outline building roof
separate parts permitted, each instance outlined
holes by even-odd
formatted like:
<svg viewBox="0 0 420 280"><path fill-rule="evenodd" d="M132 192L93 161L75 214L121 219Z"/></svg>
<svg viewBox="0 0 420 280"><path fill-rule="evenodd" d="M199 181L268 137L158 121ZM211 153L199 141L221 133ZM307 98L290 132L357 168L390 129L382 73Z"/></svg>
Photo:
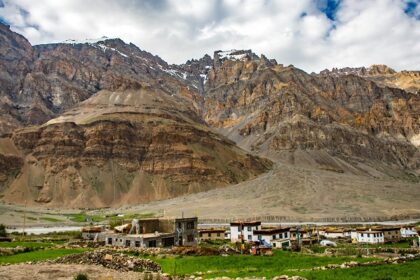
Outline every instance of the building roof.
<svg viewBox="0 0 420 280"><path fill-rule="evenodd" d="M253 232L254 234L265 235L270 235L279 233L288 232L290 231L290 227L286 227L282 228L265 228L258 230L254 230Z"/></svg>
<svg viewBox="0 0 420 280"><path fill-rule="evenodd" d="M220 229L199 229L199 233L222 233L226 232L226 229L222 229L218 228Z"/></svg>
<svg viewBox="0 0 420 280"><path fill-rule="evenodd" d="M324 233L343 233L346 231L342 229L328 229L324 231L326 232Z"/></svg>
<svg viewBox="0 0 420 280"><path fill-rule="evenodd" d="M309 231L306 229L301 228L300 230L299 228L299 232L302 233L306 233ZM290 228L290 231L293 232L297 232L297 228Z"/></svg>
<svg viewBox="0 0 420 280"><path fill-rule="evenodd" d="M87 233L97 233L102 232L103 228L101 227L83 227L81 231Z"/></svg>
<svg viewBox="0 0 420 280"><path fill-rule="evenodd" d="M167 233L157 232L155 233L136 234L127 234L109 233L108 233L103 234L107 237L126 238L139 238L144 239L161 237L170 236L175 236L175 233Z"/></svg>
<svg viewBox="0 0 420 280"><path fill-rule="evenodd" d="M369 230L365 231L358 231L358 233L384 233L381 231L372 231Z"/></svg>
<svg viewBox="0 0 420 280"><path fill-rule="evenodd" d="M382 231L400 231L401 228L399 227L386 227L384 228L374 228L375 230Z"/></svg>
<svg viewBox="0 0 420 280"><path fill-rule="evenodd" d="M248 226L257 226L261 225L261 221L235 221L230 223L231 226L237 226L241 225Z"/></svg>
<svg viewBox="0 0 420 280"><path fill-rule="evenodd" d="M176 223L177 222L188 221L197 221L198 219L198 217L187 217L183 218L175 218Z"/></svg>

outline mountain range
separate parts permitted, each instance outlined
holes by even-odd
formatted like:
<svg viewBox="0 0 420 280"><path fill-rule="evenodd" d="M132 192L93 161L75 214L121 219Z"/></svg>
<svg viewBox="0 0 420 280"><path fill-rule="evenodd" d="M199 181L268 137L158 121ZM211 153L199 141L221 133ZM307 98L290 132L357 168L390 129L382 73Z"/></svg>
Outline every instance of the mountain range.
<svg viewBox="0 0 420 280"><path fill-rule="evenodd" d="M0 24L0 189L2 201L11 203L73 208L82 207L92 208L129 205L165 200L206 191L223 201L222 193L236 187L238 205L253 199L245 190L256 189L260 196L287 196L294 201L331 195L325 187L335 180L350 180L348 188L359 193L370 187L371 182L386 182L387 187L372 186L381 202L362 201L348 196L344 203L350 205L371 204L378 206L370 211L374 214L420 214L420 205L416 204L420 196L420 71L396 71L384 65L326 70L316 73L308 73L291 65L286 66L249 50L214 51L213 57L206 55L199 59L192 59L181 65L169 64L159 57L118 39L101 38L96 40L74 41L33 46L22 36L10 30L9 26ZM302 207L277 198L272 201L272 207L264 208L260 213L282 212L302 214ZM308 172L320 180L309 189L307 180L296 180ZM396 209L393 213L381 210L387 203ZM334 187L335 196L349 190ZM298 197L297 191L302 184L306 186ZM343 203L339 198L330 202L338 205ZM285 188L296 189L296 193L285 192ZM392 201L400 193L404 200ZM389 196L389 184L393 194Z"/></svg>

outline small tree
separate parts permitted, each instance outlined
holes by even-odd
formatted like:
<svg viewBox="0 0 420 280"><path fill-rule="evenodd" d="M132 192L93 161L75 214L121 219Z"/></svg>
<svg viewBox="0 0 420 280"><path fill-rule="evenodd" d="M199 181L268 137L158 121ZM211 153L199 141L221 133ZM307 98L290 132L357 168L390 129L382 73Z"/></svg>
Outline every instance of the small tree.
<svg viewBox="0 0 420 280"><path fill-rule="evenodd" d="M4 224L0 224L0 237L6 237L7 235L6 228Z"/></svg>

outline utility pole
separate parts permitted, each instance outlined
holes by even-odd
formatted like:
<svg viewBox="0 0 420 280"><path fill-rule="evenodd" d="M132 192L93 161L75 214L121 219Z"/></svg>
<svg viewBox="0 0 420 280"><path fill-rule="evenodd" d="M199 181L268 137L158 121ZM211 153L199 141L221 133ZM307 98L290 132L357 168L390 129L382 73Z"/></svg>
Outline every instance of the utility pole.
<svg viewBox="0 0 420 280"><path fill-rule="evenodd" d="M113 203L115 203L116 193L115 182L114 173L114 169L113 160L111 157L110 161L111 165L111 171L113 186Z"/></svg>
<svg viewBox="0 0 420 280"><path fill-rule="evenodd" d="M26 220L26 214L27 200L25 200L24 212L23 219L23 232L22 230L23 240L25 236Z"/></svg>

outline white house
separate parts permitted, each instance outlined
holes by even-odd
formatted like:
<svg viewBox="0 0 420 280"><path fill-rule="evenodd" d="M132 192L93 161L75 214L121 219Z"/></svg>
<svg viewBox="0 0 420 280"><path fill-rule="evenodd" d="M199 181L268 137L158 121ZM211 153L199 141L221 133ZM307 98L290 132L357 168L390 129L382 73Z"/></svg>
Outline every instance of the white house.
<svg viewBox="0 0 420 280"><path fill-rule="evenodd" d="M353 241L357 241L359 243L375 244L379 244L384 243L384 236L383 232L379 231L375 231L370 230L366 231L355 231L351 233L351 237Z"/></svg>
<svg viewBox="0 0 420 280"><path fill-rule="evenodd" d="M246 241L256 241L258 240L257 236L253 236L253 231L261 229L261 222L259 221L247 222L243 222L237 221L239 222L231 222L230 225L230 238L231 242L235 242L243 240Z"/></svg>
<svg viewBox="0 0 420 280"><path fill-rule="evenodd" d="M274 246L272 247L286 248L291 246L290 235L290 229L289 227L285 228L279 228L266 228L258 230L254 230L253 234L255 239L255 236L257 240L264 240L268 243L269 243Z"/></svg>
<svg viewBox="0 0 420 280"><path fill-rule="evenodd" d="M417 231L416 231L414 226L410 226L406 225L408 226L402 226L400 230L401 234L401 237L404 238L414 237L418 235Z"/></svg>

